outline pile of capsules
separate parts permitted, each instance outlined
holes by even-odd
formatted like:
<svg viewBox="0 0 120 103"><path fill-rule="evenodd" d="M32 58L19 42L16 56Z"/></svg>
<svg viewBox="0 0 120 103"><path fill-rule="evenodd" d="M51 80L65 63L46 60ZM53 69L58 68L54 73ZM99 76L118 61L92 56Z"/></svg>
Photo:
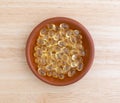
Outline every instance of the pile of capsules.
<svg viewBox="0 0 120 103"><path fill-rule="evenodd" d="M37 39L36 44L34 48L34 52L35 62L36 63L38 68L37 69L38 73L43 76L47 76L60 79L64 79L67 77L71 77L77 73L75 72L82 71L83 67L83 56L85 56L85 53L84 48L82 44L82 36L80 31L78 30L74 30L70 29L69 25L65 23L62 23L58 25L53 24L49 24L44 27L41 30L40 28L40 33Z"/></svg>

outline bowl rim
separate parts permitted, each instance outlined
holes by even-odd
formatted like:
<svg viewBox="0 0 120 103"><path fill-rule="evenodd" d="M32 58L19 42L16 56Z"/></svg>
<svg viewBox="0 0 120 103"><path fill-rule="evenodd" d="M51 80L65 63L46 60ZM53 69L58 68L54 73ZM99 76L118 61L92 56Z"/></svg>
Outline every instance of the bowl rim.
<svg viewBox="0 0 120 103"><path fill-rule="evenodd" d="M25 50L26 58L27 63L29 67L35 76L40 80L41 80L46 83L54 86L64 86L72 84L83 78L90 69L92 65L94 60L95 50L94 43L92 38L89 32L88 31L82 24L75 20L67 17L53 17L51 18L45 19L45 20L41 22L36 26L34 28L28 37L26 44ZM31 66L32 63L30 63L30 57L28 49L29 49L29 43L31 42L29 42L31 38L31 36L32 36L35 29L45 22L50 21L48 20L52 20L55 19L60 20L61 19L68 20L72 23L76 23L74 24L79 25L79 26L83 31L84 29L84 31L88 38L90 43L90 47L92 47L91 50L90 59L87 67L86 70L82 76L81 76L77 79L69 83L59 84L58 84L51 82L46 81L42 79L37 75L39 74L36 74Z"/></svg>

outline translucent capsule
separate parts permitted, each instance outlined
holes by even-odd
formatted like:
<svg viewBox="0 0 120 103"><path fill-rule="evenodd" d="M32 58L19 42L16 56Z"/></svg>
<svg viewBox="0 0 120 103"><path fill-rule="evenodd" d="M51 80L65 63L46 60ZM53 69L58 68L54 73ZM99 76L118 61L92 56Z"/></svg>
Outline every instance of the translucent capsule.
<svg viewBox="0 0 120 103"><path fill-rule="evenodd" d="M38 40L37 38L37 44L38 46L45 45L46 44L46 40L41 39L40 37Z"/></svg>
<svg viewBox="0 0 120 103"><path fill-rule="evenodd" d="M72 68L67 64L63 66L63 70L65 74L66 73Z"/></svg>
<svg viewBox="0 0 120 103"><path fill-rule="evenodd" d="M83 63L81 63L83 62L79 63L78 67L75 69L78 71L82 71L83 67Z"/></svg>
<svg viewBox="0 0 120 103"><path fill-rule="evenodd" d="M39 57L35 58L35 62L36 64L40 64L41 63L41 59L42 58Z"/></svg>
<svg viewBox="0 0 120 103"><path fill-rule="evenodd" d="M37 57L37 55L38 54L34 53L34 57Z"/></svg>
<svg viewBox="0 0 120 103"><path fill-rule="evenodd" d="M64 38L66 34L67 33L63 30L61 30L59 31L60 39L64 39Z"/></svg>
<svg viewBox="0 0 120 103"><path fill-rule="evenodd" d="M63 64L64 66L67 61L66 62L60 59L59 62L59 66L62 67L63 67Z"/></svg>
<svg viewBox="0 0 120 103"><path fill-rule="evenodd" d="M54 52L57 52L61 50L61 47L60 47L56 45L52 48L56 51Z"/></svg>
<svg viewBox="0 0 120 103"><path fill-rule="evenodd" d="M65 76L63 75L65 74L58 74L58 78L62 80L62 78L63 80Z"/></svg>
<svg viewBox="0 0 120 103"><path fill-rule="evenodd" d="M78 55L77 54L73 54L72 56L72 60L75 61L78 57Z"/></svg>
<svg viewBox="0 0 120 103"><path fill-rule="evenodd" d="M51 71L52 69L52 64L50 64L45 67L45 68L47 71Z"/></svg>
<svg viewBox="0 0 120 103"><path fill-rule="evenodd" d="M61 23L59 27L61 28L59 29L69 29L69 25L65 23Z"/></svg>
<svg viewBox="0 0 120 103"><path fill-rule="evenodd" d="M71 77L77 72L75 71L77 70L73 69L69 71L67 75L69 76L67 77Z"/></svg>
<svg viewBox="0 0 120 103"><path fill-rule="evenodd" d="M56 78L58 77L58 74L54 71L53 70L52 75L55 79Z"/></svg>
<svg viewBox="0 0 120 103"><path fill-rule="evenodd" d="M52 71L47 71L47 76L50 76L48 77L52 76Z"/></svg>
<svg viewBox="0 0 120 103"><path fill-rule="evenodd" d="M61 59L63 54L64 53L58 52L55 54L55 58L57 59Z"/></svg>
<svg viewBox="0 0 120 103"><path fill-rule="evenodd" d="M43 76L46 76L46 71L40 68L38 68L38 73Z"/></svg>
<svg viewBox="0 0 120 103"><path fill-rule="evenodd" d="M64 53L61 57L61 58L64 62L65 59L66 61L70 58L65 54Z"/></svg>
<svg viewBox="0 0 120 103"><path fill-rule="evenodd" d="M40 30L40 35L43 36L47 35L48 31L47 28L44 28Z"/></svg>
<svg viewBox="0 0 120 103"><path fill-rule="evenodd" d="M76 38L78 45L82 44L82 41L80 36L82 35L76 37Z"/></svg>
<svg viewBox="0 0 120 103"><path fill-rule="evenodd" d="M51 58L52 60L56 60L55 54L54 53L50 53Z"/></svg>
<svg viewBox="0 0 120 103"><path fill-rule="evenodd" d="M57 29L56 25L54 24L48 24L47 26L49 30L53 30L56 31Z"/></svg>
<svg viewBox="0 0 120 103"><path fill-rule="evenodd" d="M58 45L61 47L65 46L65 42L62 41L58 41Z"/></svg>
<svg viewBox="0 0 120 103"><path fill-rule="evenodd" d="M41 65L46 65L47 63L47 58L46 57L42 57L40 60Z"/></svg>
<svg viewBox="0 0 120 103"><path fill-rule="evenodd" d="M51 38L55 35L55 31L50 30L48 33L48 37Z"/></svg>
<svg viewBox="0 0 120 103"><path fill-rule="evenodd" d="M34 53L34 57L38 57L37 53Z"/></svg>
<svg viewBox="0 0 120 103"><path fill-rule="evenodd" d="M57 64L60 66L56 67L57 71L55 71L59 74L62 74L60 73L64 74L63 68L62 68L61 64Z"/></svg>
<svg viewBox="0 0 120 103"><path fill-rule="evenodd" d="M74 36L70 36L70 42L72 43L76 43L77 41L76 37Z"/></svg>
<svg viewBox="0 0 120 103"><path fill-rule="evenodd" d="M66 33L66 37L69 38L73 33L73 31L72 30L68 30Z"/></svg>
<svg viewBox="0 0 120 103"><path fill-rule="evenodd" d="M45 46L43 46L40 48L42 52L47 52L47 47Z"/></svg>
<svg viewBox="0 0 120 103"><path fill-rule="evenodd" d="M50 38L52 39L49 39L49 42L52 47L55 43L56 43L54 39Z"/></svg>
<svg viewBox="0 0 120 103"><path fill-rule="evenodd" d="M79 35L80 39L82 39L82 35Z"/></svg>
<svg viewBox="0 0 120 103"><path fill-rule="evenodd" d="M83 45L82 44L79 44L77 45L78 49L81 49L79 50L83 49Z"/></svg>
<svg viewBox="0 0 120 103"><path fill-rule="evenodd" d="M35 46L34 49L36 51L40 49L39 46Z"/></svg>
<svg viewBox="0 0 120 103"><path fill-rule="evenodd" d="M48 42L49 38L48 34L47 36L46 34L43 38L42 36L42 39Z"/></svg>
<svg viewBox="0 0 120 103"><path fill-rule="evenodd" d="M69 49L67 47L63 47L62 50L64 53L68 54L69 53Z"/></svg>
<svg viewBox="0 0 120 103"><path fill-rule="evenodd" d="M53 36L53 38L56 42L57 41L60 39L60 35L58 34L57 34Z"/></svg>
<svg viewBox="0 0 120 103"><path fill-rule="evenodd" d="M72 62L71 63L71 67L73 68L78 66L79 62L78 61L74 61Z"/></svg>
<svg viewBox="0 0 120 103"><path fill-rule="evenodd" d="M53 71L57 72L58 74L58 67L54 62L53 64ZM55 64L55 65L54 66L54 64Z"/></svg>
<svg viewBox="0 0 120 103"><path fill-rule="evenodd" d="M73 32L77 37L80 33L80 31L78 30L74 30Z"/></svg>
<svg viewBox="0 0 120 103"><path fill-rule="evenodd" d="M39 61L36 57L35 62L36 63L37 63L38 65Z"/></svg>
<svg viewBox="0 0 120 103"><path fill-rule="evenodd" d="M85 51L84 50L80 50L80 54L81 56L85 56Z"/></svg>
<svg viewBox="0 0 120 103"><path fill-rule="evenodd" d="M77 54L79 54L79 50L74 49L70 51L71 56L72 55Z"/></svg>
<svg viewBox="0 0 120 103"><path fill-rule="evenodd" d="M61 57L59 53L56 53L55 56L56 59L61 59Z"/></svg>

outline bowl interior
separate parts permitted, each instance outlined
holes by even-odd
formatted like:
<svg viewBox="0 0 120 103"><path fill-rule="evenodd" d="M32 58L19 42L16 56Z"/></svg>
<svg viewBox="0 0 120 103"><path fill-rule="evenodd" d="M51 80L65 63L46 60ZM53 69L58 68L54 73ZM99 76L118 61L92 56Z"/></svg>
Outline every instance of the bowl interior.
<svg viewBox="0 0 120 103"><path fill-rule="evenodd" d="M58 17L54 18L48 19L44 21L34 28L34 29L31 33L28 39L26 49L26 53L27 61L30 67L33 72L37 77L45 82L49 83L49 84L62 86L63 85L67 85L75 82L83 77L87 72L89 70L93 60L94 54L94 47L93 42L89 33L84 26L77 22L77 21L67 18L61 17ZM83 44L85 51L86 55L83 58L84 67L82 71L81 72L77 72L74 76L70 78L68 77L62 80L57 79L50 77L45 76L45 77L42 76L38 74L37 70L37 66L35 62L34 61L34 55L33 57L34 51L34 47L36 43L37 37L38 39L40 29L47 25L48 24L50 24L53 23L57 25L59 25L61 23L67 23L70 27L72 29L76 29L81 31L82 32L83 40Z"/></svg>

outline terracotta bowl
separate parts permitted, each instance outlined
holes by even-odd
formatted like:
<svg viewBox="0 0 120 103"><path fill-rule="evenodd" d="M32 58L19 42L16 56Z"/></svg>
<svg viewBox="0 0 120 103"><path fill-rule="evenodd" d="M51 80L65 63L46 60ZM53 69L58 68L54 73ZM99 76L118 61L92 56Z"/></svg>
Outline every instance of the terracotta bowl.
<svg viewBox="0 0 120 103"><path fill-rule="evenodd" d="M26 50L26 56L28 64L33 73L41 80L47 83L58 86L62 86L66 85L71 84L79 80L87 73L90 68L94 58L94 46L93 41L89 33L83 25L76 21L68 18L62 17L54 17L56 18L51 18L46 20L42 22L34 28L29 37L27 41ZM83 59L84 67L82 71L81 72L77 72L74 76L70 78L68 77L62 80L57 79L50 77L45 76L45 77L42 76L38 74L37 70L37 66L34 61L34 55L33 57L35 42L36 44L36 40L39 34L40 29L44 27L45 26L47 25L45 24L49 24L51 23L58 24L63 23L67 23L69 25L71 29L77 29L81 31L82 32L83 40L83 47L84 45L86 55L85 55Z"/></svg>

